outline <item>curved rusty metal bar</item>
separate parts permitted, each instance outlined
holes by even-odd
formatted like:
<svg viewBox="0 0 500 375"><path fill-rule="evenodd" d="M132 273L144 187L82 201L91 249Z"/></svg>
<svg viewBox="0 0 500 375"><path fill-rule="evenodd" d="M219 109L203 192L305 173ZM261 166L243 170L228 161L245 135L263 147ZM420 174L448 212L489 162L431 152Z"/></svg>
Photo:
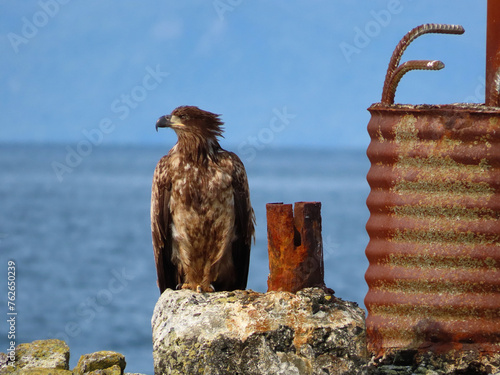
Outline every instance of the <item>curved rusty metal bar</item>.
<svg viewBox="0 0 500 375"><path fill-rule="evenodd" d="M412 60L404 63L395 69L392 76L391 83L388 88L384 93L382 100L383 103L388 104L393 104L394 102L396 89L402 77L408 72L412 70L440 70L444 68L444 63L438 60Z"/></svg>
<svg viewBox="0 0 500 375"><path fill-rule="evenodd" d="M398 68L403 54L410 43L420 36L429 33L454 34L463 34L465 31L463 27L459 25L435 24L424 24L413 29L404 36L395 48L390 60L384 84L382 99L382 103L387 104L393 104L394 96L391 102L389 92L395 92L399 81L394 80L396 72ZM423 68L414 68L418 70Z"/></svg>

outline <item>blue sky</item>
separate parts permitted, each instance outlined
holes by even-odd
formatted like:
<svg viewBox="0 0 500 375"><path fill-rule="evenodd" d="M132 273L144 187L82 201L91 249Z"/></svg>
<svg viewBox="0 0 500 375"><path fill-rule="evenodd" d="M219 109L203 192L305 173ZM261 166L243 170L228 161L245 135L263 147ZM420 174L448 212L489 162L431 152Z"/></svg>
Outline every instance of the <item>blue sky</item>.
<svg viewBox="0 0 500 375"><path fill-rule="evenodd" d="M157 118L180 105L192 105L221 114L227 126L223 145L235 151L253 143L261 147L292 146L334 148L366 148L369 142L366 127L370 117L366 109L380 98L388 61L397 42L412 28L424 23L448 23L464 25L465 35L425 35L414 42L404 55L403 61L414 59L440 59L446 64L445 69L438 72L411 72L404 77L396 94L396 103L423 103L484 102L484 79L486 0L305 0L301 1L221 0L147 1L73 0L44 0L15 2L0 0L0 110L1 114L0 141L61 142L70 146L90 137L96 143L144 143L173 145L176 136L172 131L155 132L154 127Z"/></svg>

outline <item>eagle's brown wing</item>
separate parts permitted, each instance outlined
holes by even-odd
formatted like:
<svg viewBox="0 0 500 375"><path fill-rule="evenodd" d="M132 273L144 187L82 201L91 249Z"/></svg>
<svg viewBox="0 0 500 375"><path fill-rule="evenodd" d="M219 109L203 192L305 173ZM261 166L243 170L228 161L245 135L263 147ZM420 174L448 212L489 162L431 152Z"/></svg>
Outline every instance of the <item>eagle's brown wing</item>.
<svg viewBox="0 0 500 375"><path fill-rule="evenodd" d="M233 289L245 289L247 284L250 255L251 242L254 235L254 229L255 219L254 212L251 206L248 182L246 172L243 164L237 155L231 152L226 153L233 163L232 185L234 193L235 225L235 230L236 238L232 246L232 255L234 264L234 268L236 272L236 281Z"/></svg>
<svg viewBox="0 0 500 375"><path fill-rule="evenodd" d="M175 289L177 285L178 281L177 269L172 262L172 247L171 218L169 206L171 183L169 180L169 174L167 169L169 156L167 155L160 160L157 165L154 174L152 187L151 208L151 225L153 246L158 280L158 285L161 294L167 288Z"/></svg>

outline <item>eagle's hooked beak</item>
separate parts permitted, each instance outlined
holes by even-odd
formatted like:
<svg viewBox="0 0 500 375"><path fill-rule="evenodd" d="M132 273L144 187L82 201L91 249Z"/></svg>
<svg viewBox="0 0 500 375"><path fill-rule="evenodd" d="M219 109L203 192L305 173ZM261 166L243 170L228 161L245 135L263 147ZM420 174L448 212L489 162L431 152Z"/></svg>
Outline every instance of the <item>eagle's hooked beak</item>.
<svg viewBox="0 0 500 375"><path fill-rule="evenodd" d="M173 124L171 120L171 115L166 115L159 118L156 123L156 131L158 131L158 128L170 127Z"/></svg>

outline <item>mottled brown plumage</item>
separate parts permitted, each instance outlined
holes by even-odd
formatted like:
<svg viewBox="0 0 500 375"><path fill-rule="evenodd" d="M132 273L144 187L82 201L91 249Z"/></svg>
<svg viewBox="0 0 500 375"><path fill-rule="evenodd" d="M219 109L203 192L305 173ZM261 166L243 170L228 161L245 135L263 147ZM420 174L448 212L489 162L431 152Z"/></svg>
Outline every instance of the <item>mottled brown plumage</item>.
<svg viewBox="0 0 500 375"><path fill-rule="evenodd" d="M222 135L222 123L217 115L192 106L177 107L170 115L161 117L156 124L157 127L169 127L175 130L179 141L157 164L153 179L151 205L151 221L153 244L160 293L167 288L186 288L201 291L246 289L251 242L254 232L254 213L250 203L249 189L245 170L241 161L234 153L226 151L220 147L217 137Z"/></svg>

